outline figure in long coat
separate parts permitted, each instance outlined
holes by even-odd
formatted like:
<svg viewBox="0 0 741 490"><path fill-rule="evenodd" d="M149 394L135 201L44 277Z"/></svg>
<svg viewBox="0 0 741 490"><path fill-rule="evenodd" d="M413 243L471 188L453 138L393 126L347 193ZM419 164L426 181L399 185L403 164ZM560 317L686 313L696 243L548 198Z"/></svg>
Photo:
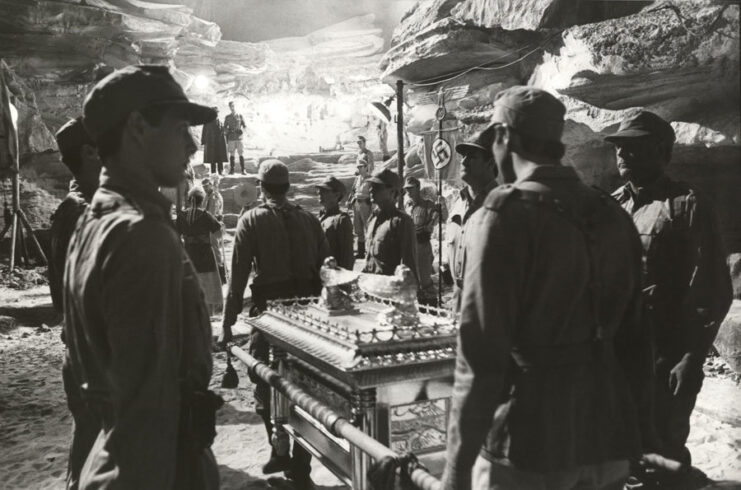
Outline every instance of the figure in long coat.
<svg viewBox="0 0 741 490"><path fill-rule="evenodd" d="M204 154L203 158L204 164L210 164L211 173L223 174L223 165L227 160L227 155L226 142L222 124L217 116L215 120L203 125L201 141L204 147ZM218 111L218 107L213 107L214 110Z"/></svg>

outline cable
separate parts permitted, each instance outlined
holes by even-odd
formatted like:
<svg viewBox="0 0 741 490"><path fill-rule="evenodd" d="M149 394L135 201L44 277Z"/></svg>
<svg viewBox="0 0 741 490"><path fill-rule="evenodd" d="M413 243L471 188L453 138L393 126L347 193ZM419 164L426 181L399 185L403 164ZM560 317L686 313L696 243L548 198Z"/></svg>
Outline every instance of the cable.
<svg viewBox="0 0 741 490"><path fill-rule="evenodd" d="M559 31L554 33L547 38L540 44L517 59L503 65L491 67L490 65L504 58L504 56L492 61L476 66L468 68L455 75L448 78L441 79L431 78L421 82L407 83L404 85L411 87L421 87L435 85L445 83L460 77L475 70L490 71L494 71L504 69L520 62L532 54L542 49L556 36L561 34L563 32Z"/></svg>

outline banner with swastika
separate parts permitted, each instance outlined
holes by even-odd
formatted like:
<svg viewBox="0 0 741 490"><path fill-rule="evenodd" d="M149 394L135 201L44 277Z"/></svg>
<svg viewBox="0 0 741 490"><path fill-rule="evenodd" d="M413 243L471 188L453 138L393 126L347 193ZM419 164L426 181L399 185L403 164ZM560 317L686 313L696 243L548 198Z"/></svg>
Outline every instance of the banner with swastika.
<svg viewBox="0 0 741 490"><path fill-rule="evenodd" d="M442 129L442 135L436 130L423 133L424 143L424 161L426 174L429 179L437 179L438 169L442 180L460 180L459 163L459 157L454 148L457 143L458 129L457 124L455 127Z"/></svg>

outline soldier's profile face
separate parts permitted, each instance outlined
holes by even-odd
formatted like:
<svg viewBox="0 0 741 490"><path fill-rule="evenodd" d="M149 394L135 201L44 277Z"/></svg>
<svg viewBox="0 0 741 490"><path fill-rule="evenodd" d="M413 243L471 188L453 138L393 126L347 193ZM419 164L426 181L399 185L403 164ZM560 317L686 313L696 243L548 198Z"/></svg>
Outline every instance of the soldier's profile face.
<svg viewBox="0 0 741 490"><path fill-rule="evenodd" d="M648 183L658 177L663 171L663 165L660 146L657 142L650 138L627 138L614 141L617 169L622 179L638 184L643 184Z"/></svg>
<svg viewBox="0 0 741 490"><path fill-rule="evenodd" d="M486 172L490 158L483 150L477 149L471 149L466 153L461 161L461 179L468 184L481 180Z"/></svg>
<svg viewBox="0 0 741 490"><path fill-rule="evenodd" d="M160 186L173 187L178 185L183 179L191 157L195 152L197 148L190 131L190 125L184 115L179 114L171 109L163 117L159 125L149 127L145 142L147 155L156 181Z"/></svg>

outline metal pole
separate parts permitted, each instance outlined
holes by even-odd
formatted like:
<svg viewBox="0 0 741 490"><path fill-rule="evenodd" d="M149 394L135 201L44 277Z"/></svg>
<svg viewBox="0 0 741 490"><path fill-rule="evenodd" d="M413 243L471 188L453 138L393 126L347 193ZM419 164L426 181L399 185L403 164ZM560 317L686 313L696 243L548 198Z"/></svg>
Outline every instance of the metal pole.
<svg viewBox="0 0 741 490"><path fill-rule="evenodd" d="M401 182L404 183L404 168L405 164L404 145L404 123L403 110L404 104L403 85L404 85L402 80L397 80L396 85L397 118L397 171ZM399 209L403 209L403 193L399 189L398 205Z"/></svg>
<svg viewBox="0 0 741 490"><path fill-rule="evenodd" d="M442 220L443 215L442 210L442 185L441 170L438 170L437 175L438 179L438 201L437 205L438 219L438 242L439 246L438 253L438 296L437 307L442 309L442 263L443 243Z"/></svg>
<svg viewBox="0 0 741 490"><path fill-rule="evenodd" d="M229 351L247 366L251 371L309 414L328 429L332 434L343 438L369 455L376 461L388 456L399 458L397 454L387 447L366 434L321 402L294 384L282 377L264 363L259 361L238 347L232 346ZM418 467L411 473L410 478L415 486L423 490L442 490L441 482L424 469Z"/></svg>

